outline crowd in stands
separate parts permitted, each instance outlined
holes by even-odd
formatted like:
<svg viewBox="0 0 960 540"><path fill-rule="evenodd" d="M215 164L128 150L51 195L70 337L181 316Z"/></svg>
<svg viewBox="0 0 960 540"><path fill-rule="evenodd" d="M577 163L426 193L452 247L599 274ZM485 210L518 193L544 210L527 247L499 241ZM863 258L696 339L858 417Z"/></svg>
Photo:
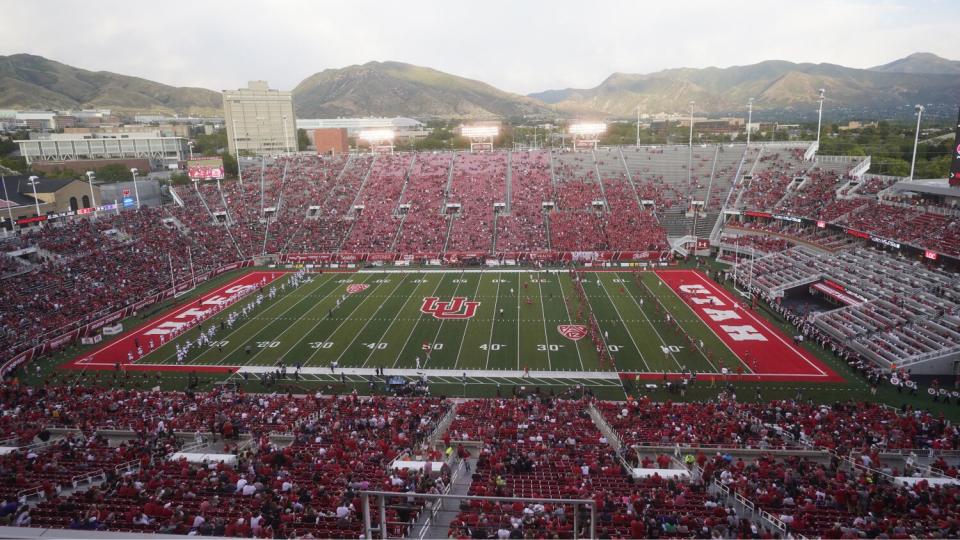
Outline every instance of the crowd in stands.
<svg viewBox="0 0 960 540"><path fill-rule="evenodd" d="M374 164L366 181L355 202L355 206L363 206L354 219L350 234L344 245L345 250L353 252L382 252L390 250L396 237L399 220L395 215L401 194L406 182L409 168L414 156L407 154L379 156Z"/></svg>
<svg viewBox="0 0 960 540"><path fill-rule="evenodd" d="M448 204L460 204L453 220L446 248L449 251L476 251L487 252L491 249L493 228L494 203L506 203L506 183L507 157L505 153L490 153L474 154L470 153L457 155L454 161Z"/></svg>
<svg viewBox="0 0 960 540"><path fill-rule="evenodd" d="M396 491L386 512L391 537L406 534L425 505L403 493L442 493L452 480L450 460L435 475L394 467L398 457L444 462L442 448L456 448L458 458L476 457L476 468L468 471L471 495L592 500L596 506L596 533L603 538L652 537L717 538L800 534L810 537L952 537L960 533L957 486L938 486L917 477L923 472L900 461L887 464L885 451L942 452L960 449L960 430L941 416L917 410L850 401L820 404L799 400L741 402L725 391L716 400L700 403L653 402L647 396L620 402L560 399L537 392L509 399L468 400L457 404L438 398L341 397L243 394L228 390L192 393L9 384L0 389L0 438L16 449L0 458L0 470L9 481L0 490L2 523L38 527L273 538L300 537L356 537L362 533L360 490ZM589 515L567 503L465 501L450 525L450 538L573 538L575 516L585 536ZM189 463L169 457L191 441L202 447L218 441L236 462ZM725 491L737 494L782 522L783 531L736 511L725 499ZM956 470L955 459L944 453L932 463L947 474ZM451 406L457 409L446 432L435 432ZM917 478L911 485L896 482L896 476ZM95 475L95 484L77 481ZM633 468L649 471L634 478ZM424 444L432 434L437 446ZM602 421L591 416L594 407Z"/></svg>
<svg viewBox="0 0 960 540"><path fill-rule="evenodd" d="M357 537L361 529L359 489L427 492L449 481L449 472L435 476L390 467L396 456L415 453L439 461L440 451L424 450L423 443L450 404L438 399L413 399L306 396L249 395L221 392L198 394L99 390L74 387L5 388L2 394L4 413L18 411L26 417L2 425L5 436L35 434L50 439L49 427L77 429L64 436L17 450L0 458L0 470L14 479L0 491L5 501L23 504L31 490L44 492L39 505L20 508L28 514L16 524L59 528L276 538L311 534L317 537ZM170 459L170 455L195 437L198 445L221 439L226 444L224 452L236 455L236 464L194 463ZM412 504L407 512L390 508L391 535L403 534L405 523L415 519L420 507ZM62 489L73 487L73 478L97 470L106 482L67 494ZM130 429L136 439L111 445L99 432L105 429ZM271 432L293 439L290 444L272 443Z"/></svg>
<svg viewBox="0 0 960 540"><path fill-rule="evenodd" d="M443 207L454 156L451 152L440 154L421 154L417 156L400 204L409 205L401 226L396 247L397 251L408 253L422 252L437 253L443 250L448 230L448 220Z"/></svg>
<svg viewBox="0 0 960 540"><path fill-rule="evenodd" d="M545 151L513 152L511 161L512 177L509 213L497 216L496 250L505 252L524 251L544 251L548 249L543 203L552 200L552 189L549 153Z"/></svg>
<svg viewBox="0 0 960 540"><path fill-rule="evenodd" d="M853 199L836 198L833 193L844 177L837 169L802 161L803 148L698 147L692 151L693 170L687 171L690 149L681 145L563 153L553 151L329 156L295 155L245 169L243 182L199 183L171 188L177 204L59 221L24 230L3 240L2 251L37 248L27 264L0 258L0 276L6 276L0 289L0 350L5 358L43 339L141 299L145 294L227 264L267 253L317 253L396 250L404 253L620 250L655 251L667 249L665 211L685 208L691 199L706 200L708 209L718 209L729 190L736 170L754 175L733 192L738 208L782 211L827 220L867 233L955 255L960 254L960 227L948 211L928 212L924 206L880 203L855 194ZM788 194L787 187L797 177L807 178ZM545 211L544 202L556 205Z"/></svg>

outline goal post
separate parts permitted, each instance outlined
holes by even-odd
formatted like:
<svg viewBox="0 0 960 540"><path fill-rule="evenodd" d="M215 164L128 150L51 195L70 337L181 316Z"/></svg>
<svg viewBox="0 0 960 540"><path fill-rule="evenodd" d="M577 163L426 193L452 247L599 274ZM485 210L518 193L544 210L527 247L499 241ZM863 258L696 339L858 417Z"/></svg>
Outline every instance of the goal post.
<svg viewBox="0 0 960 540"><path fill-rule="evenodd" d="M499 127L496 125L461 125L460 130L461 136L469 139L471 152L493 151L494 147L493 141L499 134Z"/></svg>
<svg viewBox="0 0 960 540"><path fill-rule="evenodd" d="M368 143L372 153L379 154L392 154L394 150L394 144L395 134L393 130L387 129L374 129L372 130L363 130L358 134L358 138Z"/></svg>
<svg viewBox="0 0 960 540"><path fill-rule="evenodd" d="M606 132L606 124L595 122L578 122L580 123L571 124L569 128L569 133L572 139L573 151L584 150L588 150L593 151L597 149L600 136Z"/></svg>

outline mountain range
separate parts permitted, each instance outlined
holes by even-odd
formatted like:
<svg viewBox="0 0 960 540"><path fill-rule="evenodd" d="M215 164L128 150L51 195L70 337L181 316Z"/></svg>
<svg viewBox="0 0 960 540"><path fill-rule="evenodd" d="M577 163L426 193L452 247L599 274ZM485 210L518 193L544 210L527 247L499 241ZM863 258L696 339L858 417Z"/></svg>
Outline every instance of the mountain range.
<svg viewBox="0 0 960 540"><path fill-rule="evenodd" d="M689 110L689 101L695 101L695 111L713 113L744 110L749 99L753 97L755 110L812 111L818 100L818 89L825 89L825 108L885 112L905 109L911 112L914 104L930 104L954 107L960 102L960 62L947 60L928 53L918 53L882 66L866 69L856 69L833 64L797 63L773 60L750 65L724 68L670 69L648 74L614 73L595 88L550 90L529 95L570 114L597 112L616 117L630 117L639 105L641 112L683 112Z"/></svg>
<svg viewBox="0 0 960 540"><path fill-rule="evenodd" d="M883 65L861 70L828 63L813 64L771 60L745 66L670 69L648 74L614 73L594 88L546 90L525 96L500 90L488 84L420 66L396 62L374 62L321 71L304 79L293 90L295 112L300 118L354 116L408 116L420 118L596 117L629 119L639 107L642 113L686 112L692 99L697 114L715 114L733 111L742 112L749 98L754 98L754 110L806 115L813 111L819 87L826 90L825 107L853 114L911 113L915 102L954 112L960 96L960 61L948 60L929 53L917 53ZM58 109L109 108L124 113L139 111L201 115L222 115L221 93L200 88L175 87L135 77L80 69L38 56L20 54L0 57L0 109Z"/></svg>
<svg viewBox="0 0 960 540"><path fill-rule="evenodd" d="M172 113L202 115L214 114L222 116L222 99L220 93L200 88L175 87L143 79L104 71L90 71L70 66L39 56L24 54L8 56L0 56L0 108L24 110L58 110L92 108L105 108L125 112L155 111L162 113Z"/></svg>

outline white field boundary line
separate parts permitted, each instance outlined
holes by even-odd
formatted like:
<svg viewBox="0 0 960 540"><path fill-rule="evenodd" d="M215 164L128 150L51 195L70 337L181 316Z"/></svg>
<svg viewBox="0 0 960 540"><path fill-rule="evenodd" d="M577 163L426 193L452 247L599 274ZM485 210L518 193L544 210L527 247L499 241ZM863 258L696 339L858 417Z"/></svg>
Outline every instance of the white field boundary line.
<svg viewBox="0 0 960 540"><path fill-rule="evenodd" d="M499 382L506 378L512 378L520 380L529 380L524 377L524 370L498 370L454 369L450 368L438 369L388 368L384 372L385 376L396 375L416 376L425 374L431 377L448 377L460 381L465 371L468 378L490 378ZM589 371L530 371L530 378L569 380L619 380L619 372ZM337 367L334 373L338 374L364 376L374 376L377 368ZM276 368L272 366L260 365L240 366L237 373L269 373L276 372ZM300 374L319 375L331 375L329 367L308 366L301 368Z"/></svg>
<svg viewBox="0 0 960 540"><path fill-rule="evenodd" d="M828 375L809 359L793 345L784 340L774 328L766 320L762 320L756 317L750 309L740 309L740 313L746 313L751 320L766 330L770 334L783 344L795 354L802 359L822 376L827 377ZM709 288L723 296L727 301L732 302L730 296L724 291L703 278L701 274L697 272L692 272L702 283L706 284ZM814 374L805 374L809 376L814 376ZM805 375L803 374L794 374L797 375Z"/></svg>
<svg viewBox="0 0 960 540"><path fill-rule="evenodd" d="M598 379L609 380L619 379L619 374L662 376L664 372L633 371L587 372L565 371L530 371L530 378L550 378L567 380L582 379L594 380ZM257 373L276 372L275 366L259 365L240 365L195 364L179 366L168 364L130 364L142 368L155 368L159 371L187 371L192 367L204 368L214 367L234 370L238 373ZM384 368L385 376L395 374L441 376L462 378L464 370L431 368L418 370L406 368ZM467 370L468 377L487 377L499 382L504 378L512 378L526 380L523 370ZM815 374L777 373L761 373L763 374L743 375L761 379L767 378L794 379L800 382L823 377ZM339 367L333 372L366 376L375 375L375 368L345 368ZM331 374L330 367L319 367L308 366L301 367L300 374ZM89 362L89 366L115 366L114 362ZM667 372L668 375L683 375L679 372ZM706 377L720 375L715 373L705 373ZM737 377L737 374L728 374L727 377ZM486 375L476 375L482 372Z"/></svg>

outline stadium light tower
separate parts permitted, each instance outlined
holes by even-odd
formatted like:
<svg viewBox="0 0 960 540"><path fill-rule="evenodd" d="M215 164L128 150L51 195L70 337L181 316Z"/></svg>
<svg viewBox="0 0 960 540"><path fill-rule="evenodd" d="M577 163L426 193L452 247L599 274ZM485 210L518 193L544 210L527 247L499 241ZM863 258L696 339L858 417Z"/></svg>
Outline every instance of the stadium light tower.
<svg viewBox="0 0 960 540"><path fill-rule="evenodd" d="M137 177L138 169L136 168L131 168L130 171L133 179L135 195L136 199L136 207L138 211L140 208L140 201L137 181Z"/></svg>
<svg viewBox="0 0 960 540"><path fill-rule="evenodd" d="M234 142L235 148L236 158L238 169L238 180L241 186L243 185L242 168L241 162L240 149L238 143L237 126L236 119L233 119Z"/></svg>
<svg viewBox="0 0 960 540"><path fill-rule="evenodd" d="M639 148L640 146L640 105L637 105L636 110L637 110L636 133L636 147Z"/></svg>
<svg viewBox="0 0 960 540"><path fill-rule="evenodd" d="M86 175L88 180L88 184L90 192L90 196L91 206L95 216L97 213L97 206L94 195L93 185L93 181L95 177L95 173L92 171L86 171Z"/></svg>
<svg viewBox="0 0 960 540"><path fill-rule="evenodd" d="M692 181L692 141L694 120L693 118L694 108L695 102L691 100L689 103L690 107L690 115L689 119L690 123L689 132L689 141L688 164L688 188Z"/></svg>
<svg viewBox="0 0 960 540"><path fill-rule="evenodd" d="M41 214L40 213L39 201L36 190L36 186L38 183L39 177L35 176L30 176L28 179L28 185L31 185L35 201L36 214L38 218Z"/></svg>
<svg viewBox="0 0 960 540"><path fill-rule="evenodd" d="M12 234L13 229L15 222L12 213L12 204L7 203L7 207L10 224L10 230ZM5 201L9 201L9 198L5 181L5 177L3 175L0 171L0 182L3 186L4 197Z"/></svg>
<svg viewBox="0 0 960 540"><path fill-rule="evenodd" d="M917 122L915 135L915 139L913 149L909 179L913 181L918 142L920 125L921 121L922 114L925 109L923 106L918 104L914 107L917 113Z"/></svg>
<svg viewBox="0 0 960 540"><path fill-rule="evenodd" d="M820 87L819 92L819 107L818 118L817 141L817 147L819 151L819 148L821 125L822 117L823 103L825 95L825 89Z"/></svg>
<svg viewBox="0 0 960 540"><path fill-rule="evenodd" d="M747 141L746 143L748 147L750 143L751 128L752 120L752 107L754 98L750 97L748 101L748 120L746 128Z"/></svg>

